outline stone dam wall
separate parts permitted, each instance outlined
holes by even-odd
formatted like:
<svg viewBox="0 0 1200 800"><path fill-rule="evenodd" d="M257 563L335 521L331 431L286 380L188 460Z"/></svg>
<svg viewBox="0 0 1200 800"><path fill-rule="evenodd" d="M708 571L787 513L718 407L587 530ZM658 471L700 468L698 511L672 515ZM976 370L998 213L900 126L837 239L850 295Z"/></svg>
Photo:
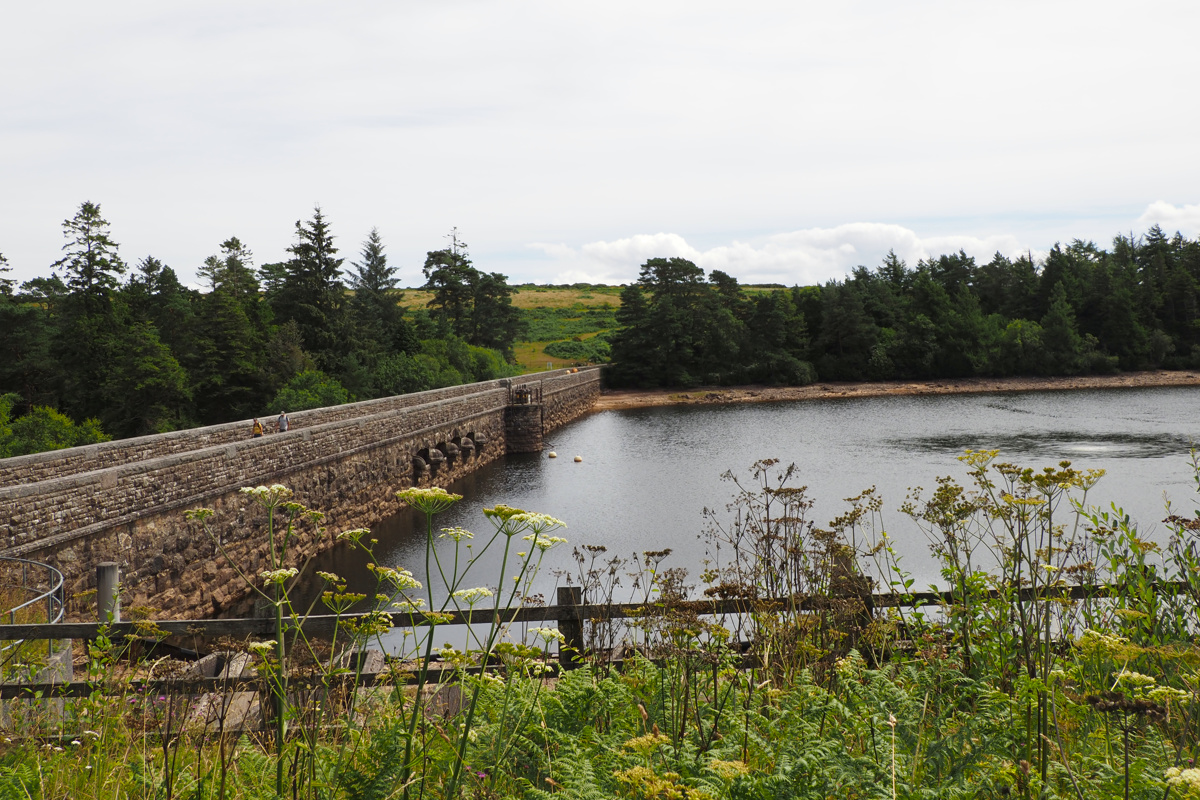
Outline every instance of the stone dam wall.
<svg viewBox="0 0 1200 800"><path fill-rule="evenodd" d="M247 592L237 570L254 576L270 562L265 511L240 492L241 487L278 483L292 489L297 501L326 515L321 525L300 523L288 547L295 566L333 544L340 531L369 526L401 510L394 492L413 486L444 485L509 452L510 408L521 419L522 451L527 453L530 420L538 416L542 435L588 412L600 394L600 369L593 368L571 373L563 370L290 414L291 430L250 439L248 421L138 438L0 461L0 555L44 561L63 571L70 595L94 588L96 563L116 560L121 566L123 607L149 607L155 617L206 617L246 609ZM184 511L202 506L216 511L206 527L184 519ZM522 388L540 403L512 405L513 395Z"/></svg>

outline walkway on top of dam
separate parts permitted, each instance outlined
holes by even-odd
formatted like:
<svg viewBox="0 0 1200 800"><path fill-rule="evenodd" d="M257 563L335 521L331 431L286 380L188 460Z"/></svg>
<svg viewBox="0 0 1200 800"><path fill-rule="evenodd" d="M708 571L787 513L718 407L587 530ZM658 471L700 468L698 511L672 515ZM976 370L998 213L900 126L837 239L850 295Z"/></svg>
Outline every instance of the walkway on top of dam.
<svg viewBox="0 0 1200 800"><path fill-rule="evenodd" d="M0 488L40 482L96 471L147 460L245 441L251 438L252 418L238 421L14 457L0 460ZM329 423L361 418L499 389L535 384L571 373L567 368L509 378L442 388L297 412L289 412L290 432L315 428ZM264 428L274 433L274 418L264 418ZM579 374L593 372L599 368L584 368Z"/></svg>

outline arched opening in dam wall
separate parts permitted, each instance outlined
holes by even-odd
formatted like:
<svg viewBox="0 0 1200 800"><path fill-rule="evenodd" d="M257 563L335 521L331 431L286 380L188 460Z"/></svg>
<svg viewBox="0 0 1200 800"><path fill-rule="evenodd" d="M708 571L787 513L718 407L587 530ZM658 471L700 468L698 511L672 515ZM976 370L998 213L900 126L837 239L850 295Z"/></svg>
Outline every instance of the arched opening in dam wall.
<svg viewBox="0 0 1200 800"><path fill-rule="evenodd" d="M538 396L543 434L589 411L600 393L600 369L592 368L572 373L564 370L291 414L291 430L251 440L248 421L3 460L0 466L0 555L35 559L56 566L66 577L70 595L92 588L96 563L113 560L121 564L123 602L127 608L148 606L160 617L210 616L228 610L246 594L242 580L199 525L184 519L184 511L203 506L217 511L209 525L243 573L254 575L267 564L266 514L240 493L241 487L279 483L293 490L298 501L326 515L321 529L302 525L288 550L302 560L331 545L340 531L368 526L400 510L394 492L415 485L445 485L508 452L508 415L515 391L524 388ZM527 434L529 405L520 410Z"/></svg>

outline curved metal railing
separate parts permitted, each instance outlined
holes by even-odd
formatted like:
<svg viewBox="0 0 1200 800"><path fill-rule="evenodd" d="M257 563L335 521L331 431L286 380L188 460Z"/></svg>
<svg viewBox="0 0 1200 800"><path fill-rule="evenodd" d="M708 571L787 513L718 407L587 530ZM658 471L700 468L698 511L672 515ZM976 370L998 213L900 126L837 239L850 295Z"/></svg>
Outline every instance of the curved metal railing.
<svg viewBox="0 0 1200 800"><path fill-rule="evenodd" d="M24 559L0 557L0 624L35 623L60 623L65 615L65 583L63 574L55 568L43 563ZM6 665L23 647L25 640L10 640L0 645L0 666ZM48 655L53 653L54 640L48 640Z"/></svg>

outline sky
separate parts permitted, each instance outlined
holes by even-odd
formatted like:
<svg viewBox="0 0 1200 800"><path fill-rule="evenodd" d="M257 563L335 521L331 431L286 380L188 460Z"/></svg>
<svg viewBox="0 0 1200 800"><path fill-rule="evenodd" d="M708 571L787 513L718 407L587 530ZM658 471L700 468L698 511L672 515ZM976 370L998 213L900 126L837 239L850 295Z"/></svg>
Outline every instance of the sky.
<svg viewBox="0 0 1200 800"><path fill-rule="evenodd" d="M1193 238L1200 234L1200 47L1200 4L1193 2L751 2L352 2L9 2L0 14L0 247L18 281L49 273L65 242L62 225L86 200L98 203L128 264L155 255L188 281L230 235L249 245L258 264L284 260L296 227L320 205L348 267L375 226L404 287L420 285L425 252L444 247L456 227L477 268L507 274L512 283L630 282L646 258L681 256L749 283L812 284L840 278L857 265L876 267L890 248L908 262L960 249L978 258L1046 251L1056 242L1139 234L1155 223Z"/></svg>

